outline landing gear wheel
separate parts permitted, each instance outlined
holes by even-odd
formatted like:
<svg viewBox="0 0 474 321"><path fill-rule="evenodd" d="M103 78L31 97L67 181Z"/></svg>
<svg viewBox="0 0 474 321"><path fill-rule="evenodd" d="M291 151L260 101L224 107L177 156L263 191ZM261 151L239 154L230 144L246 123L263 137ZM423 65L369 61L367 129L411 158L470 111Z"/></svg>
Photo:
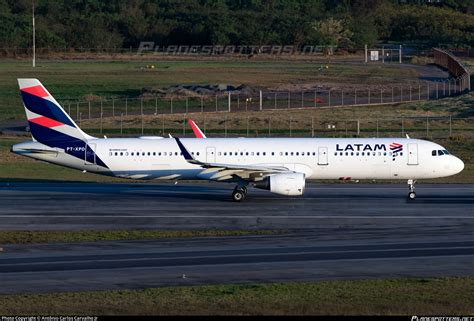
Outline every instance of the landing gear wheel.
<svg viewBox="0 0 474 321"><path fill-rule="evenodd" d="M415 200L416 196L415 189L415 180L410 179L410 180L407 181L409 187L408 200Z"/></svg>
<svg viewBox="0 0 474 321"><path fill-rule="evenodd" d="M234 201L239 202L245 199L246 194L243 189L237 188L233 190L232 197Z"/></svg>

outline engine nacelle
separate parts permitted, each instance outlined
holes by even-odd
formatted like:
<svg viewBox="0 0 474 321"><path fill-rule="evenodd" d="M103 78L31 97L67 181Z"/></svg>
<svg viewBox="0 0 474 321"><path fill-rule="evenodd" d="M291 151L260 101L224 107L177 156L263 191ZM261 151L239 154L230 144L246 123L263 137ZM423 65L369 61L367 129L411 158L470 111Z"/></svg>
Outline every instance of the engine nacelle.
<svg viewBox="0 0 474 321"><path fill-rule="evenodd" d="M273 193L283 195L292 196L296 196L304 194L305 184L305 175L302 173L284 173L282 174L277 174L266 177L263 181L254 183L254 187L269 190Z"/></svg>

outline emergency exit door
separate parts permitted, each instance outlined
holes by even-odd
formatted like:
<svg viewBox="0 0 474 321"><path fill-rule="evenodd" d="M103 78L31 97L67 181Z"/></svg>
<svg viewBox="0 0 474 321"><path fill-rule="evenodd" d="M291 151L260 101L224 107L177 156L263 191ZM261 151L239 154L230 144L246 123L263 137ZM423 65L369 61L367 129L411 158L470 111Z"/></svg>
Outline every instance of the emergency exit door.
<svg viewBox="0 0 474 321"><path fill-rule="evenodd" d="M318 165L328 165L328 148L326 147L319 147L318 150Z"/></svg>

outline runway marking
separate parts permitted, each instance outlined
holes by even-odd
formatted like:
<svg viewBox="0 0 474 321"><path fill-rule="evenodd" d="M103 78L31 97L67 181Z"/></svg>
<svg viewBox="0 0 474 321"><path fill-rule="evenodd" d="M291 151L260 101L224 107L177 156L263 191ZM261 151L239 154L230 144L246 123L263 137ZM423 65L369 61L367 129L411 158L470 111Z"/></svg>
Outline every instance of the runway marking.
<svg viewBox="0 0 474 321"><path fill-rule="evenodd" d="M86 262L116 262L139 261L153 260L166 261L186 259L224 258L248 257L279 256L297 255L334 254L367 253L406 252L424 250L445 250L468 249L473 249L473 246L467 246L451 247L423 247L407 248L385 249L377 249L345 250L321 251L307 251L268 253L227 254L223 253L220 255L209 255L189 256L185 255L173 257L147 257L147 253L143 253L143 257L121 258L108 258L80 259L80 258L71 260L59 261L52 260L39 262L31 260L32 261L17 263L4 263L0 259L0 266L11 265L34 265L57 264L66 264ZM458 254L456 255L469 256L474 255L470 253ZM38 258L40 259L43 257L36 257L32 259ZM12 258L9 258L4 260L7 261ZM153 255L158 253L149 253ZM441 257L446 255L437 255ZM192 252L188 254L193 254Z"/></svg>
<svg viewBox="0 0 474 321"><path fill-rule="evenodd" d="M470 216L426 216L422 215L414 216L342 216L338 215L316 216L302 216L294 215L296 216L286 215L267 215L261 216L247 215L249 216L241 215L116 215L112 214L108 215L18 215L12 214L10 215L0 215L0 218L286 218L294 218L309 219L313 218L320 219L324 219L328 218L335 219L379 219L441 219L439 218L448 219L474 219L474 215Z"/></svg>

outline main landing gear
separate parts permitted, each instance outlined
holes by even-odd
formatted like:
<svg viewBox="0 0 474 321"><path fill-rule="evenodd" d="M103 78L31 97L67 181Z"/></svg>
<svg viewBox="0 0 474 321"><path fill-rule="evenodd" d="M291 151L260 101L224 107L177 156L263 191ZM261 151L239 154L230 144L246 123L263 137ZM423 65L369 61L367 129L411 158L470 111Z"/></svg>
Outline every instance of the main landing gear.
<svg viewBox="0 0 474 321"><path fill-rule="evenodd" d="M416 198L415 187L415 180L410 179L408 182L407 181L409 187L408 200L414 200Z"/></svg>
<svg viewBox="0 0 474 321"><path fill-rule="evenodd" d="M237 202L243 201L247 195L247 188L248 187L244 186L237 185L234 189L234 190L232 194L232 199Z"/></svg>

